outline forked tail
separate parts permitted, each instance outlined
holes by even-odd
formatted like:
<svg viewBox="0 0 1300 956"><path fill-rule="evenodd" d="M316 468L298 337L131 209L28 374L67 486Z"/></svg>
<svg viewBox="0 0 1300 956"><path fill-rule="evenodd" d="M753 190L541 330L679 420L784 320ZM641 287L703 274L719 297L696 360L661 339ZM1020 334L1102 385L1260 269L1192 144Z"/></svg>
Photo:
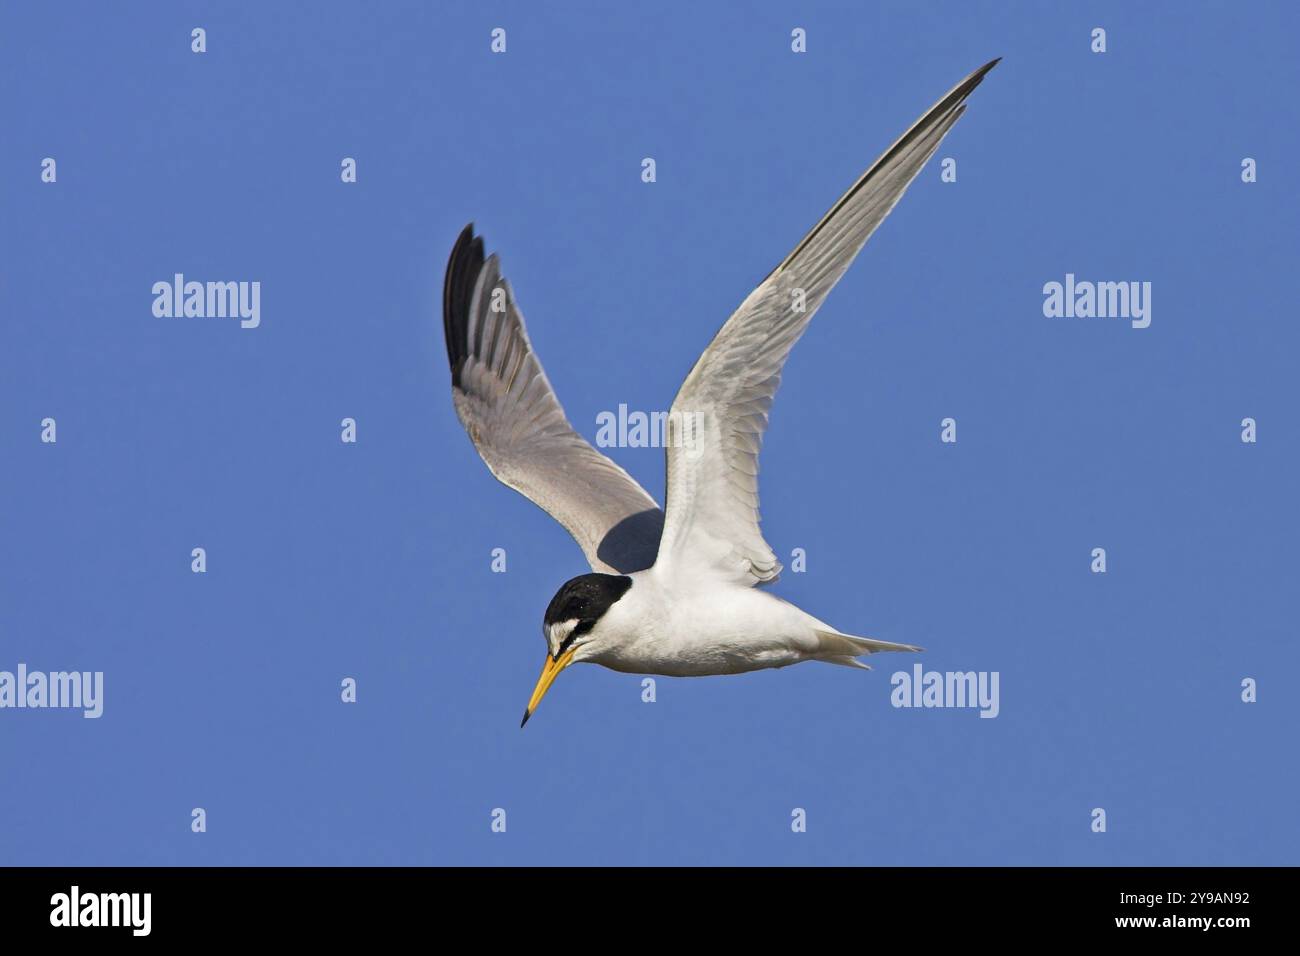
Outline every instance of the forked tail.
<svg viewBox="0 0 1300 956"><path fill-rule="evenodd" d="M920 652L924 649L917 646L848 635L833 631L817 630L818 648L816 659L835 664L863 669L871 669L869 665L858 661L858 657L884 651Z"/></svg>

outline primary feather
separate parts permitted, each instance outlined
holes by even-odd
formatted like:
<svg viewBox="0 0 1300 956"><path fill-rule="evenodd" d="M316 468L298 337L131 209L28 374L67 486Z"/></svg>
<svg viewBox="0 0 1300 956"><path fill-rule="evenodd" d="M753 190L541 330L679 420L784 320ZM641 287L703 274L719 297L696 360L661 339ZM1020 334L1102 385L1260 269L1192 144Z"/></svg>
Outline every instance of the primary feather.
<svg viewBox="0 0 1300 956"><path fill-rule="evenodd" d="M656 564L692 576L707 572L746 585L775 581L782 568L759 529L758 456L784 363L824 299L963 113L965 101L997 59L971 74L940 100L870 167L769 276L746 299L722 327L681 386L668 419L666 519Z"/></svg>
<svg viewBox="0 0 1300 956"><path fill-rule="evenodd" d="M579 544L594 571L626 573L648 567L654 562L664 515L653 498L619 466L599 452L571 427L530 342L509 282L501 274L497 255L485 259L482 238L474 236L472 223L462 230L449 260L444 286L444 327L456 412L484 462L499 480L529 498L562 524Z"/></svg>

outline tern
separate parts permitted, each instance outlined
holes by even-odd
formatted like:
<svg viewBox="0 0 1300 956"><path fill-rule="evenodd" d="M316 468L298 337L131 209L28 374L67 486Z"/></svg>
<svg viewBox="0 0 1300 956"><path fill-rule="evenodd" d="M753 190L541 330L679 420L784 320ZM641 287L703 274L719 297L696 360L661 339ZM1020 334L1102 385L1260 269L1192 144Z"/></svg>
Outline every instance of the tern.
<svg viewBox="0 0 1300 956"><path fill-rule="evenodd" d="M620 672L674 676L730 675L813 660L868 669L858 658L881 651L920 651L918 647L846 634L783 599L755 587L775 581L782 567L760 531L757 485L759 451L784 363L821 303L963 113L967 98L1000 58L975 71L935 104L870 167L725 322L685 379L667 417L666 509L571 426L528 338L522 314L496 254L487 257L471 222L461 233L450 256L444 283L444 329L456 413L493 476L543 508L573 536L593 570L562 585L544 612L545 661L521 722L525 725L560 672L575 663L595 663Z"/></svg>

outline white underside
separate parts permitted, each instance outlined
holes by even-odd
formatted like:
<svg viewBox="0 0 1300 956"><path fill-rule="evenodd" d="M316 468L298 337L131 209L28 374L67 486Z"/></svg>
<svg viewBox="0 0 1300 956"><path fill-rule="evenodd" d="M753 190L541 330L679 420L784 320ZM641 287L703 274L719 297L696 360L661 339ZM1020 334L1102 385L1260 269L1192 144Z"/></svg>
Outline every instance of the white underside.
<svg viewBox="0 0 1300 956"><path fill-rule="evenodd" d="M633 587L601 617L592 641L575 655L575 662L590 661L618 671L673 676L698 676L732 674L826 658L825 642L816 633L835 630L793 605L763 591L714 579L694 584L677 578L666 582L654 568L632 574Z"/></svg>

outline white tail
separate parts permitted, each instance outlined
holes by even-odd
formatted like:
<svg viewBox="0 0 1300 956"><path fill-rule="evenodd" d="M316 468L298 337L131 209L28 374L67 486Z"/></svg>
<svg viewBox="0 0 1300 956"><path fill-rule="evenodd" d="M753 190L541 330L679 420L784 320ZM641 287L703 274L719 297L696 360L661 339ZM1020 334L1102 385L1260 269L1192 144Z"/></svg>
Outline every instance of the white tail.
<svg viewBox="0 0 1300 956"><path fill-rule="evenodd" d="M916 646L848 635L833 631L815 630L819 643L817 659L830 663L862 669L870 669L870 666L856 659L860 656L885 651L921 652L923 648Z"/></svg>

